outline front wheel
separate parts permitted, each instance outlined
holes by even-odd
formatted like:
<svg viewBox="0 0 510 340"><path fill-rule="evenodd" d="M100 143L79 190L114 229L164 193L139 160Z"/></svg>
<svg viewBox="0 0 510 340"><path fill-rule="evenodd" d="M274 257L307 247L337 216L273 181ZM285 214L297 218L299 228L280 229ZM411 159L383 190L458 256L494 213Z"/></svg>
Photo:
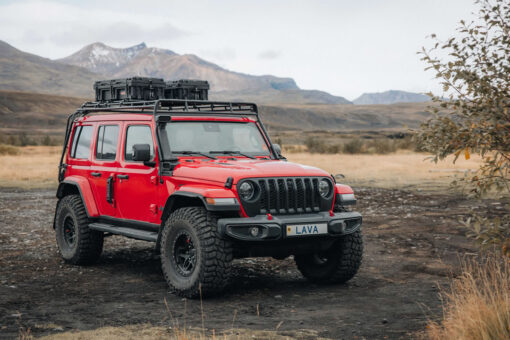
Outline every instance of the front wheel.
<svg viewBox="0 0 510 340"><path fill-rule="evenodd" d="M362 262L363 244L361 229L356 232L343 236L337 241L333 245L328 251L322 253L295 255L295 261L299 270L305 277L311 281L319 283L344 283L354 277L358 270Z"/></svg>
<svg viewBox="0 0 510 340"><path fill-rule="evenodd" d="M220 236L217 227L216 218L202 207L188 207L179 209L171 214L165 224L161 238L161 260L163 273L168 284L178 295L190 298L196 298L201 295L206 296L221 292L228 283L232 258L232 250L230 242Z"/></svg>

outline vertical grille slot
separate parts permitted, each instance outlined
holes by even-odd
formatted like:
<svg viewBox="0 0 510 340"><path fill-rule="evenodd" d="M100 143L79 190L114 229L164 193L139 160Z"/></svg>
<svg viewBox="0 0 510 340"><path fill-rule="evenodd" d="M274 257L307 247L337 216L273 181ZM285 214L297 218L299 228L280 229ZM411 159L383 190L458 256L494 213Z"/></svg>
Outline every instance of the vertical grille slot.
<svg viewBox="0 0 510 340"><path fill-rule="evenodd" d="M312 212L314 207L315 203L311 182L310 178L305 178L307 179L304 179L305 199L306 199L305 210L307 212Z"/></svg>
<svg viewBox="0 0 510 340"><path fill-rule="evenodd" d="M289 208L288 204L289 200L288 195L288 190L286 189L285 182L283 179L277 179L280 202L279 207L280 205L280 210L279 212L284 214L288 212L288 208Z"/></svg>
<svg viewBox="0 0 510 340"><path fill-rule="evenodd" d="M313 206L313 210L316 211L320 211L320 207L319 198L320 200L318 189L318 184L319 180L317 178L313 178L311 181L312 188Z"/></svg>
<svg viewBox="0 0 510 340"><path fill-rule="evenodd" d="M267 202L266 204L267 198L267 194L266 189L265 180L260 180L258 183L261 191L260 196L260 213L265 214L269 212L266 210Z"/></svg>
<svg viewBox="0 0 510 340"><path fill-rule="evenodd" d="M270 179L266 181L266 182L269 187L269 209L270 213L275 214L279 213L278 212L277 208L278 200L280 198L277 197L278 193L277 192L277 188L274 179Z"/></svg>
<svg viewBox="0 0 510 340"><path fill-rule="evenodd" d="M306 201L305 196L303 182L301 178L296 178L295 181L297 192L296 198L297 200L297 211L300 212L304 212L304 209L306 205Z"/></svg>

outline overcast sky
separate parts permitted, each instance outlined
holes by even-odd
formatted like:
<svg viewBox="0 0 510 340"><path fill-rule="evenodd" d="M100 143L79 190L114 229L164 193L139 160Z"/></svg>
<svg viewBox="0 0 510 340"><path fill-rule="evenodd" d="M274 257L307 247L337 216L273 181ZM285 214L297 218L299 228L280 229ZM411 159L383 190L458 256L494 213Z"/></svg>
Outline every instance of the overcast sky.
<svg viewBox="0 0 510 340"><path fill-rule="evenodd" d="M416 92L439 91L439 87L431 74L423 71L424 65L416 53L421 47L433 44L426 37L434 32L445 39L453 35L459 19L469 19L475 7L472 0L346 0L328 1L228 0L204 1L200 0L158 1L139 0L65 1L12 1L0 0L0 38L18 49L53 59L64 57L93 42L100 41L115 47L127 47L145 41L149 46L169 49L180 54L191 53L231 70L256 75L268 74L294 78L301 88L324 90L351 100L365 92L379 92L394 89Z"/></svg>

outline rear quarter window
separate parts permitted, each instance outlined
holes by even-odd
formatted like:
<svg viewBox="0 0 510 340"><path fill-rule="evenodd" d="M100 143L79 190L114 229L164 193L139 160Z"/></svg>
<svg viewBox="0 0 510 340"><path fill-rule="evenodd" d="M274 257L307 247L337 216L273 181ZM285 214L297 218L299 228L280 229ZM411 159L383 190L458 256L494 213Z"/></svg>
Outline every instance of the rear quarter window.
<svg viewBox="0 0 510 340"><path fill-rule="evenodd" d="M80 126L76 127L70 154L71 158L80 159L88 159L90 154L90 149L92 138L93 126Z"/></svg>

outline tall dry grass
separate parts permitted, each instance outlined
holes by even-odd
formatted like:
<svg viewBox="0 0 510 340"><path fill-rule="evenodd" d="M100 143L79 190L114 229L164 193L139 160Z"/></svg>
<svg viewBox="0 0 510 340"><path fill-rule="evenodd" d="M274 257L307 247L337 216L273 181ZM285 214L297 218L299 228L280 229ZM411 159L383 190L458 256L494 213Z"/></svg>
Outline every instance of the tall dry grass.
<svg viewBox="0 0 510 340"><path fill-rule="evenodd" d="M510 340L510 261L500 258L490 258L480 263L472 261L464 263L464 271L461 276L453 280L451 285L447 291L442 293L443 301L443 319L440 323L430 322L427 327L427 336L434 340L449 340L453 339L474 340Z"/></svg>
<svg viewBox="0 0 510 340"><path fill-rule="evenodd" d="M455 177L464 176L464 171L477 169L481 161L480 157L473 157L469 160L460 159L454 164L448 159L436 164L426 160L426 154L405 151L400 151L396 153L383 155L365 154L311 154L306 152L292 153L285 154L289 161L319 167L334 175L341 174L346 178L338 180L347 184L364 186L394 188L418 188L434 190L444 190ZM57 182L58 165L61 147L41 146L34 146L18 147L8 146L8 151L0 152L0 187L42 188L56 186Z"/></svg>
<svg viewBox="0 0 510 340"><path fill-rule="evenodd" d="M36 188L57 186L58 165L61 149L61 147L43 146L37 146L15 147L9 146L10 152L0 153L0 187Z"/></svg>
<svg viewBox="0 0 510 340"><path fill-rule="evenodd" d="M473 157L469 160L459 158L454 165L451 157L437 163L431 162L426 154L407 151L400 151L396 153L383 155L369 154L325 154L293 153L285 154L289 161L306 165L318 167L334 175L340 174L346 177L338 181L351 185L390 188L398 188L411 189L418 188L426 190L442 190L447 189L454 178L463 177L466 171L473 171L478 168L481 162L481 157Z"/></svg>

